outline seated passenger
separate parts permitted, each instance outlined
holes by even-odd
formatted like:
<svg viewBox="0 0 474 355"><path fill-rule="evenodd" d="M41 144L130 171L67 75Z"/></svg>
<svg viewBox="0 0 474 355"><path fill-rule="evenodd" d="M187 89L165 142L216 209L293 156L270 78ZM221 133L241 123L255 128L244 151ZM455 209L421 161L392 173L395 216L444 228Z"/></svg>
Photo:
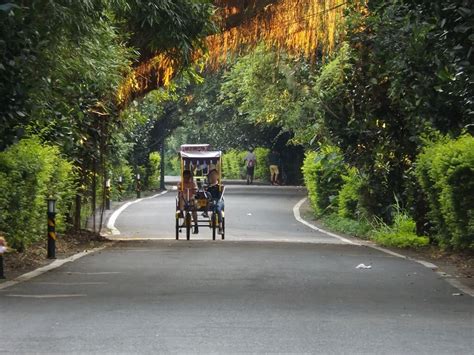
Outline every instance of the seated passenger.
<svg viewBox="0 0 474 355"><path fill-rule="evenodd" d="M181 212L183 212L186 203L192 212L192 215L195 227L194 228L194 234L198 233L197 213L195 207L195 201L194 199L197 189L196 185L193 180L192 175L190 170L183 170L183 181L178 183L178 198L179 208ZM184 218L184 213L182 213L183 216Z"/></svg>
<svg viewBox="0 0 474 355"><path fill-rule="evenodd" d="M224 200L220 198L222 195L222 191L219 186L219 175L217 169L213 169L209 172L208 177L209 184L207 190L208 194L210 195L216 209L217 214L218 213L219 232L221 235L223 231L222 228L222 211L224 208Z"/></svg>

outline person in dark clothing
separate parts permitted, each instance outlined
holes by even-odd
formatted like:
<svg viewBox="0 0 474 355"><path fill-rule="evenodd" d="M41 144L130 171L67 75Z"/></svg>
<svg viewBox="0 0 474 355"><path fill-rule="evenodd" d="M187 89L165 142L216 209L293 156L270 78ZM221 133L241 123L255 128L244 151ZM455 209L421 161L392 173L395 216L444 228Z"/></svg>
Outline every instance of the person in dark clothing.
<svg viewBox="0 0 474 355"><path fill-rule="evenodd" d="M269 155L268 160L269 158L269 166L271 178L271 181L272 185L278 185L279 168L278 168L280 164L280 158L279 154L276 150L272 150L272 151Z"/></svg>
<svg viewBox="0 0 474 355"><path fill-rule="evenodd" d="M207 188L207 192L211 195L212 200L216 207L216 212L218 213L219 233L222 234L222 212L224 208L224 201L225 200L221 199L222 195L222 190L219 185L218 176L218 172L216 169L212 169L208 175L208 180L209 184Z"/></svg>

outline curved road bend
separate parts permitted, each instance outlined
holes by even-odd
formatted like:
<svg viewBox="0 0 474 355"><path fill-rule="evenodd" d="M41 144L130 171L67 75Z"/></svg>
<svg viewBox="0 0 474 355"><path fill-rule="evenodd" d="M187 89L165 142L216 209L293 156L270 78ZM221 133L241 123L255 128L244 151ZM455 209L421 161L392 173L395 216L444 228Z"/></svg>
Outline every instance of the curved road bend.
<svg viewBox="0 0 474 355"><path fill-rule="evenodd" d="M244 186L227 186L225 194L226 240L262 241L266 240L302 242L329 243L342 243L337 239L317 232L299 222L294 218L293 209L294 205L305 196L305 189L298 187ZM121 233L120 238L136 238L175 239L175 204L176 192L171 190L167 194L129 206L119 217L115 225ZM212 236L210 228L201 227L199 235L191 235L192 240L211 240ZM179 238L185 239L184 229Z"/></svg>
<svg viewBox="0 0 474 355"><path fill-rule="evenodd" d="M250 353L393 354L472 354L474 334L473 298L467 295L457 296L459 292L433 272L417 263L392 256L370 248L346 244L337 239L320 234L295 221L291 210L304 193L296 188L243 187L229 189L226 203L228 240L211 242L209 230L203 230L198 238L209 240L173 241L174 192L132 205L118 219L116 225L125 238L172 238L167 240L127 241L80 259L28 281L0 290L0 353L183 353ZM371 269L355 269L359 263L371 264Z"/></svg>

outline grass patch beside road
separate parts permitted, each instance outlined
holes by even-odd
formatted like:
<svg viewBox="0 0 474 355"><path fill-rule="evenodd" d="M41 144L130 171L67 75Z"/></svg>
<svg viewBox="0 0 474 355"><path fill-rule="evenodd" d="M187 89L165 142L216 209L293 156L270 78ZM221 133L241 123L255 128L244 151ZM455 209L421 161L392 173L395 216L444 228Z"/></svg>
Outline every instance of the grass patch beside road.
<svg viewBox="0 0 474 355"><path fill-rule="evenodd" d="M372 227L366 220L355 220L339 216L336 212L331 214L323 217L320 220L323 226L333 231L338 232L365 239L369 239L369 233Z"/></svg>

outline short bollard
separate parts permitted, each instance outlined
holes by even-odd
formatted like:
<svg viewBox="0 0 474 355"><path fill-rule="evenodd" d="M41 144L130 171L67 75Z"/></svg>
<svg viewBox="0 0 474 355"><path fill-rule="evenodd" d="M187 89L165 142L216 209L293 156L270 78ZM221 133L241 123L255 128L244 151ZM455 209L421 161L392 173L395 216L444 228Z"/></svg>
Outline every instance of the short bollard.
<svg viewBox="0 0 474 355"><path fill-rule="evenodd" d="M47 214L48 220L48 234L47 257L49 259L56 259L55 254L56 248L55 244L57 237L55 230L55 226L56 204L56 200L52 199L48 199L48 210Z"/></svg>
<svg viewBox="0 0 474 355"><path fill-rule="evenodd" d="M106 210L110 210L111 206L110 198L111 196L111 183L110 179L108 179L106 180L105 203L105 208Z"/></svg>
<svg viewBox="0 0 474 355"><path fill-rule="evenodd" d="M141 187L140 174L137 174L136 177L136 188L137 198L140 198L141 196Z"/></svg>

